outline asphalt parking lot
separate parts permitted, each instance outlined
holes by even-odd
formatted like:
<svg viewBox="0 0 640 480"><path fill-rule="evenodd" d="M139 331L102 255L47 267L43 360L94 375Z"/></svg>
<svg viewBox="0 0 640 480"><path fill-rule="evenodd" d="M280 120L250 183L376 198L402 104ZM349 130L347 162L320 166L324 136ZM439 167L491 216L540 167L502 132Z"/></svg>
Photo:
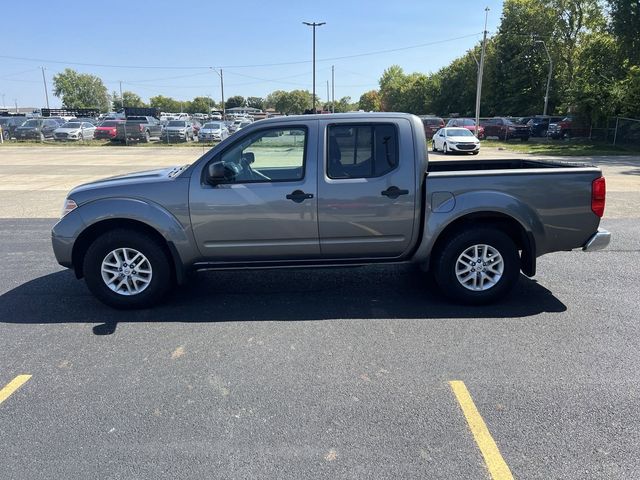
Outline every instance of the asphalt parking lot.
<svg viewBox="0 0 640 480"><path fill-rule="evenodd" d="M130 171L193 162L202 152L199 148L0 147L0 415L0 479L283 478L363 478L522 479L640 479L639 325L640 207L640 157L585 158L602 166L608 181L608 202L603 225L614 233L612 244L605 251L556 253L540 258L536 279L521 278L513 294L503 303L482 307L461 307L445 302L417 269L399 266L312 270L202 273L157 309L119 313L98 303L72 274L55 264L48 233L57 218L66 192L77 183ZM478 158L514 157L513 153L486 149Z"/></svg>

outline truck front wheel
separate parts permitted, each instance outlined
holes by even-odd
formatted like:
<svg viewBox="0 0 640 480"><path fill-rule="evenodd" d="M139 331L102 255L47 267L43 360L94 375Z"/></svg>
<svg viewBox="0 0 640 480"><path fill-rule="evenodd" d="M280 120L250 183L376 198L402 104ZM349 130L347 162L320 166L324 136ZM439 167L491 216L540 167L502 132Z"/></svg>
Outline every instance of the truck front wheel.
<svg viewBox="0 0 640 480"><path fill-rule="evenodd" d="M84 257L83 269L88 289L102 302L117 309L132 309L149 307L159 302L171 287L171 267L165 252L155 239L143 233L133 230L115 229L100 236L90 245Z"/></svg>
<svg viewBox="0 0 640 480"><path fill-rule="evenodd" d="M435 280L444 294L454 301L467 304L484 304L493 302L505 296L513 287L518 280L520 265L517 247L511 238L500 230L491 228L476 228L457 232L445 240L441 249L436 254L434 268Z"/></svg>

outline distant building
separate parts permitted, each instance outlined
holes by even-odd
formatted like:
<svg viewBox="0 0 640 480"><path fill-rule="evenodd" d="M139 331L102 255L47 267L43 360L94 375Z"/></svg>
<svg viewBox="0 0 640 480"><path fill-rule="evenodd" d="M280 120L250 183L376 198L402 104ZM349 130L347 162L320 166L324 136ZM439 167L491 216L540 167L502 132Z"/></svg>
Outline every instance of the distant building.
<svg viewBox="0 0 640 480"><path fill-rule="evenodd" d="M227 114L244 114L253 115L262 113L262 110L260 109L255 108L251 107L234 107L230 108L226 108L226 110L225 110Z"/></svg>

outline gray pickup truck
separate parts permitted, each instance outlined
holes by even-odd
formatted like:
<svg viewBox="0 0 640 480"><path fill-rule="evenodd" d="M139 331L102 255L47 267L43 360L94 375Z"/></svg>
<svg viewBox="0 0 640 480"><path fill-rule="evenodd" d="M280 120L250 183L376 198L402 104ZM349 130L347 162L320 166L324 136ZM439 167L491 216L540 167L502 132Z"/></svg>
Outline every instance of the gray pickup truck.
<svg viewBox="0 0 640 480"><path fill-rule="evenodd" d="M284 117L256 122L218 144L191 165L114 177L77 187L68 194L61 219L52 229L53 250L60 265L74 269L77 278L84 277L91 292L104 303L119 308L149 307L164 298L173 285L182 284L194 270L367 265L375 263L415 263L431 273L444 294L461 303L487 303L503 297L515 284L521 271L529 277L535 274L537 257L550 252L581 248L587 251L606 247L611 235L598 227L604 211L605 183L600 170L593 166L534 160L455 160L428 162L424 129L419 118L405 113L355 114Z"/></svg>

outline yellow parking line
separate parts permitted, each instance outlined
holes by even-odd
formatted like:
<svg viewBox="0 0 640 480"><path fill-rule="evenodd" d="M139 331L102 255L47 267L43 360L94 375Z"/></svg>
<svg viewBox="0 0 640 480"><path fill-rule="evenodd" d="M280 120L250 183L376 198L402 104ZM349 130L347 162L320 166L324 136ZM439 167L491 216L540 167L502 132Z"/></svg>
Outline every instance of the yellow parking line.
<svg viewBox="0 0 640 480"><path fill-rule="evenodd" d="M484 458L485 463L493 480L512 480L513 477L509 468L503 458L485 423L477 409L463 381L450 381L449 384L463 412L475 441L477 444Z"/></svg>
<svg viewBox="0 0 640 480"><path fill-rule="evenodd" d="M4 387L0 391L0 404L6 400L10 396L25 383L33 376L29 375L18 375L10 382Z"/></svg>

